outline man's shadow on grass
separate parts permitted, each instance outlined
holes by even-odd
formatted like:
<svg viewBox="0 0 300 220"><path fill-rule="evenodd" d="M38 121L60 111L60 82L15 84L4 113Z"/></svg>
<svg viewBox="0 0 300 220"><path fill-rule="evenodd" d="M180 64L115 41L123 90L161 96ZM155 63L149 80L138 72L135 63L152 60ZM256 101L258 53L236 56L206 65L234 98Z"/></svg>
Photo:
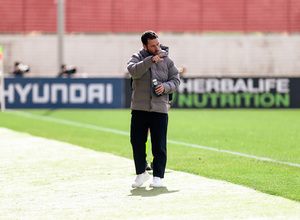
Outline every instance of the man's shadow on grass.
<svg viewBox="0 0 300 220"><path fill-rule="evenodd" d="M167 187L150 188L152 189L149 190L145 188L147 187L139 187L141 188L136 188L131 190L131 195L127 195L129 196L133 196L150 197L157 196L162 194L166 194L179 192L179 190L168 190Z"/></svg>

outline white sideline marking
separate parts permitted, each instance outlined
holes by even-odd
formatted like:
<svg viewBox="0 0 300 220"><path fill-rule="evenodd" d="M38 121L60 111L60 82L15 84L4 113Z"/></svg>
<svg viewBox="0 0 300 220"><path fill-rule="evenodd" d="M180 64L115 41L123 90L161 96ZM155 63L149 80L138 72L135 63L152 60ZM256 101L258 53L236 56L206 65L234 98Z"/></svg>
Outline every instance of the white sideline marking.
<svg viewBox="0 0 300 220"><path fill-rule="evenodd" d="M283 164L291 166L300 167L300 164L287 162L280 161L264 157L260 157L252 155L245 154L231 151L224 150L208 147L192 144L191 144L180 142L169 140L168 141L169 143L173 143L174 144L187 146L192 147L214 151L231 154L244 157L255 159L263 161L273 162L276 163Z"/></svg>
<svg viewBox="0 0 300 220"><path fill-rule="evenodd" d="M24 112L20 111L7 111L7 113L11 113L19 115L25 117L33 118L54 122L81 127L97 130L124 135L128 136L131 134L128 132L126 132L108 128L77 122L62 119L58 119L45 116L41 116ZM170 140L168 140L168 144L169 143L180 145L197 148L208 150L230 154L259 160L264 161L270 162L287 165L289 166L300 167L300 164L281 161L268 158L264 157L260 157L236 152L209 147L193 144L181 142Z"/></svg>

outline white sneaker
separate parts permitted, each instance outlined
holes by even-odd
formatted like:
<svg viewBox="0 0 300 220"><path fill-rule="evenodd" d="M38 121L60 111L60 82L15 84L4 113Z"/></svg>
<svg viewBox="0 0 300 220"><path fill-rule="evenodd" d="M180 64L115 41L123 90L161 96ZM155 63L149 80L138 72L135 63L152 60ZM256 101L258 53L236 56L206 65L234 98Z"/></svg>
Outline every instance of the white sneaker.
<svg viewBox="0 0 300 220"><path fill-rule="evenodd" d="M146 172L138 175L137 176L134 183L132 184L132 188L137 188L142 186L146 181L150 179L150 176L147 171Z"/></svg>
<svg viewBox="0 0 300 220"><path fill-rule="evenodd" d="M158 177L153 177L153 181L150 185L150 187L163 187L163 185L162 178Z"/></svg>

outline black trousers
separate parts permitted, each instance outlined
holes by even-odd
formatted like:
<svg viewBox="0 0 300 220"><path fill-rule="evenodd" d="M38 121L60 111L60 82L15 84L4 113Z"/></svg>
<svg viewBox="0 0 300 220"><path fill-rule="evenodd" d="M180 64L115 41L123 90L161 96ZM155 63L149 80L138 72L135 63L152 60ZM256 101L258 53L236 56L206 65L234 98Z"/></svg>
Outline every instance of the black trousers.
<svg viewBox="0 0 300 220"><path fill-rule="evenodd" d="M164 178L165 169L167 160L167 136L168 118L168 114L142 111L132 110L131 127L130 137L133 151L133 156L136 170L136 174L140 174L145 172L146 160L146 153L145 151L147 138L148 128L150 128L151 138L151 142L153 158L153 176L157 177Z"/></svg>

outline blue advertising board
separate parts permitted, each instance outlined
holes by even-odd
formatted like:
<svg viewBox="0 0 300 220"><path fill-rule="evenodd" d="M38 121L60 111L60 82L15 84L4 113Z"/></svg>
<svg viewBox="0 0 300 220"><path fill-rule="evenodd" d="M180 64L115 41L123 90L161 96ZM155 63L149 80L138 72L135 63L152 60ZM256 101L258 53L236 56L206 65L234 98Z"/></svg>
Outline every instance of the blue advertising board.
<svg viewBox="0 0 300 220"><path fill-rule="evenodd" d="M6 78L4 92L6 104L6 108L14 109L15 108L92 108L122 108L123 104L123 79L119 78Z"/></svg>

